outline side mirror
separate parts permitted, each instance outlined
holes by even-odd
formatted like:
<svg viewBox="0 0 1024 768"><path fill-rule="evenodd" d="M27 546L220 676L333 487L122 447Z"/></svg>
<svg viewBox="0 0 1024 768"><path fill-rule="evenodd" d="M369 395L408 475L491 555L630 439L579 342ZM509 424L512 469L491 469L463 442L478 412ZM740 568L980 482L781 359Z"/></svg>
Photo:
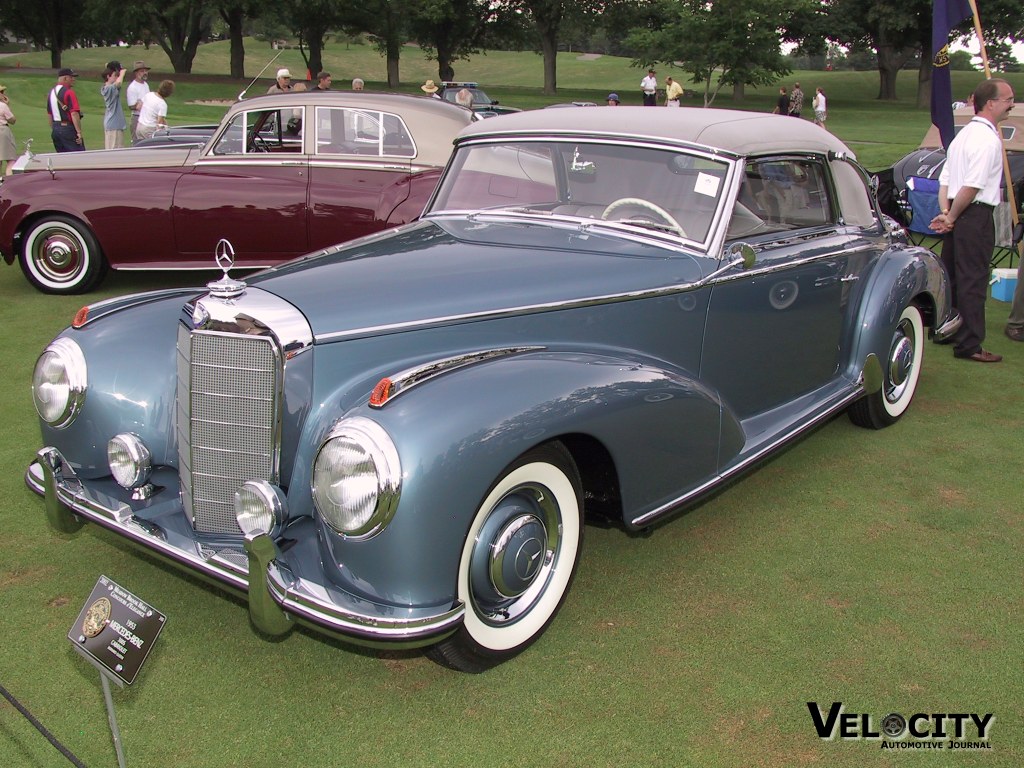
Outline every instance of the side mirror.
<svg viewBox="0 0 1024 768"><path fill-rule="evenodd" d="M735 243L729 246L728 253L729 260L731 264L741 265L744 270L750 269L754 266L756 255L753 247L746 243Z"/></svg>

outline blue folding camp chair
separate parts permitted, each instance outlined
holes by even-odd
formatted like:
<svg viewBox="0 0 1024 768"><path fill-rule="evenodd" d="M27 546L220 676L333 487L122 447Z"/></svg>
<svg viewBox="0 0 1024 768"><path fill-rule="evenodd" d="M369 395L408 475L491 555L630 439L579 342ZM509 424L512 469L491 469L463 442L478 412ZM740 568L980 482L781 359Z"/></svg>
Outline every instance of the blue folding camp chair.
<svg viewBox="0 0 1024 768"><path fill-rule="evenodd" d="M933 239L939 236L928 227L930 223L940 212L938 197L939 183L937 179L912 176L907 178L906 185L906 198L910 211L910 221L908 226L909 236L914 244L935 248L939 244Z"/></svg>

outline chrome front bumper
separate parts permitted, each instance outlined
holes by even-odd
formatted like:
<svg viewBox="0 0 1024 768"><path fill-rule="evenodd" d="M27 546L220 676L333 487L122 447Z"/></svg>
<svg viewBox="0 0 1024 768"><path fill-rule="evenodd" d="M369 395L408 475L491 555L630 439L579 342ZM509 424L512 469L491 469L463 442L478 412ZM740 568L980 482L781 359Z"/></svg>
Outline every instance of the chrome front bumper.
<svg viewBox="0 0 1024 768"><path fill-rule="evenodd" d="M26 485L44 498L47 518L54 529L67 533L77 531L85 521L96 522L182 568L249 596L250 615L258 630L277 636L289 630L295 621L365 646L414 647L432 644L455 631L462 622L465 608L461 602L443 609L398 607L373 603L296 573L301 561L286 562L274 542L266 534L246 540L242 548L208 546L190 537L184 528L162 525L158 503L149 507L158 514L138 516L128 504L83 483L57 449L50 447L40 450L26 472ZM315 551L303 552L300 545L288 551L311 555L305 560L318 563ZM264 573L263 583L250 584L249 575L253 572ZM297 537L308 542L307 550L316 543L315 531L309 531L313 535ZM312 529L313 523L307 518L295 525ZM175 498L174 507L180 513L181 503Z"/></svg>
<svg viewBox="0 0 1024 768"><path fill-rule="evenodd" d="M936 341L941 341L952 337L959 329L962 324L962 318L958 312L954 311L949 319L933 331L933 339Z"/></svg>

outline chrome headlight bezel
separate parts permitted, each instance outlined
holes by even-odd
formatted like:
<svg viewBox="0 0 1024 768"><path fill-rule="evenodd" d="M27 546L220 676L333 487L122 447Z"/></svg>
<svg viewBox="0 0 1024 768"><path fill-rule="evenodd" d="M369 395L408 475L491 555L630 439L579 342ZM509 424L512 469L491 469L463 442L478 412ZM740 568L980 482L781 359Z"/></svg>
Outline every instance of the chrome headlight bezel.
<svg viewBox="0 0 1024 768"><path fill-rule="evenodd" d="M363 417L342 419L333 427L321 445L314 460L311 481L313 503L318 513L332 530L345 538L366 539L378 534L389 524L397 508L401 491L401 465L397 449L387 432L376 421ZM372 494L368 492L367 486L372 483L374 487ZM372 470L373 479L367 483Z"/></svg>
<svg viewBox="0 0 1024 768"><path fill-rule="evenodd" d="M72 423L81 411L85 401L88 384L88 370L84 354L78 344L68 337L61 337L50 343L39 357L34 367L32 382L33 402L37 413L44 422L55 429L65 428ZM59 400L53 400L54 393L58 394ZM53 407L53 403L57 403L59 407ZM59 364L59 369L52 367Z"/></svg>
<svg viewBox="0 0 1024 768"><path fill-rule="evenodd" d="M133 433L120 433L109 440L107 446L108 465L115 482L125 489L134 490L146 484L150 477L152 466L152 454L139 437Z"/></svg>

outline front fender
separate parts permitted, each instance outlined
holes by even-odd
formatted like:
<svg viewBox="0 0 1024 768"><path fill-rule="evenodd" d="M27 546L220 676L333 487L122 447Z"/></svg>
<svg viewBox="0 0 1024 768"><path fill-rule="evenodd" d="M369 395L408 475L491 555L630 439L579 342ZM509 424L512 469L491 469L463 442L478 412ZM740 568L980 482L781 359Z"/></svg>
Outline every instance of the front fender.
<svg viewBox="0 0 1024 768"><path fill-rule="evenodd" d="M88 374L88 387L82 411L70 426L58 430L42 423L42 444L55 447L73 461L74 470L84 480L110 475L106 451L108 439L120 432L136 432L152 452L154 465L177 466L174 423L176 383L176 335L182 303L181 293L169 290L166 295L154 300L150 297L140 297L138 302L119 300L101 306L97 313L100 317L78 329L68 328L60 334L76 342L85 356ZM132 312L117 313L118 303L132 306Z"/></svg>
<svg viewBox="0 0 1024 768"><path fill-rule="evenodd" d="M928 249L896 245L884 253L870 272L863 290L863 298L853 328L853 335L846 373L854 381L862 371L866 357L873 353L885 360L890 345L892 330L904 308L913 302L920 304L926 324L933 328L939 326L951 316L950 288L945 270L937 256Z"/></svg>
<svg viewBox="0 0 1024 768"><path fill-rule="evenodd" d="M489 489L511 462L534 446L567 435L587 435L603 444L616 465L625 515L629 518L678 494L679 488L694 484L715 472L721 413L718 397L680 373L608 355L549 352L535 352L499 359L443 374L402 394L378 409L362 404L345 415L372 418L388 432L397 447L402 467L401 498L393 520L382 533L366 541L343 540L321 523L321 550L324 563L343 587L375 601L419 605L435 605L454 598L458 562L469 522Z"/></svg>

